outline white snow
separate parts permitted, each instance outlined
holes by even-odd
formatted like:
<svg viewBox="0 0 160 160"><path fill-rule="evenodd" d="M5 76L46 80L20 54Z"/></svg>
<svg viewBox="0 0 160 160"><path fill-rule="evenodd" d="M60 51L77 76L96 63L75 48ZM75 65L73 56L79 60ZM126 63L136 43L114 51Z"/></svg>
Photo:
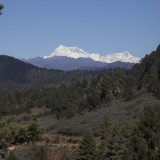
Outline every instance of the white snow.
<svg viewBox="0 0 160 160"><path fill-rule="evenodd" d="M95 53L90 54L84 51L83 50L76 47L68 47L61 45L59 47L55 49L56 50L49 55L51 56L46 56L43 58L47 59L45 58L50 58L56 56L64 56L77 59L78 58L90 58L96 61L98 61L108 63L112 63L117 61L126 62L135 63L139 63L140 59L140 58L132 56L128 51L126 51L122 53L118 53L108 54L105 56L100 56L99 54Z"/></svg>

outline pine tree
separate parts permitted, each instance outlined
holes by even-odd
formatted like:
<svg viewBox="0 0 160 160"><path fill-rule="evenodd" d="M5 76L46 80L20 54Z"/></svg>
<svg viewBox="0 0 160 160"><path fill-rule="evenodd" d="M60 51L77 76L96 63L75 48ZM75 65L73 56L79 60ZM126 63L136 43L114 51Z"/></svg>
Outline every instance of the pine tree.
<svg viewBox="0 0 160 160"><path fill-rule="evenodd" d="M112 128L111 129L112 122L108 116L105 116L102 120L102 122L100 126L99 134L102 140L105 139L111 134Z"/></svg>
<svg viewBox="0 0 160 160"><path fill-rule="evenodd" d="M80 143L78 151L78 155L76 159L77 160L95 160L95 152L96 146L95 141L91 133L87 132L88 133L85 133L81 142Z"/></svg>
<svg viewBox="0 0 160 160"><path fill-rule="evenodd" d="M155 106L157 107L148 107L144 115L139 122L136 130L135 131L135 135L133 141L133 148L137 159L148 160L159 160L160 158L160 106Z"/></svg>
<svg viewBox="0 0 160 160"><path fill-rule="evenodd" d="M100 134L101 138L100 137L101 143L98 149L96 157L97 160L125 160L125 159L127 160L131 158L130 154L131 150L130 148L131 140L131 139L133 135L133 127L131 124L127 123L121 126L112 126L112 124L109 118L105 116L102 122L100 130Z"/></svg>
<svg viewBox="0 0 160 160"><path fill-rule="evenodd" d="M101 143L98 149L96 157L97 160L102 160L106 159L106 156L107 146L112 133L112 123L108 116L105 116L102 120L101 126L100 127L99 134L101 142Z"/></svg>

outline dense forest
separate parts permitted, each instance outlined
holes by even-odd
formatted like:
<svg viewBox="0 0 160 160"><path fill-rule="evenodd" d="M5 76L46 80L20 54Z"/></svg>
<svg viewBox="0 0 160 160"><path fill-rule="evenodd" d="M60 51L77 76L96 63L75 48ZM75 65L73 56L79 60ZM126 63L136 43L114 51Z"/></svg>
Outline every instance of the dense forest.
<svg viewBox="0 0 160 160"><path fill-rule="evenodd" d="M46 87L42 89L37 89L23 90L21 91L17 90L11 94L7 91L0 91L1 103L1 108L0 115L2 116L10 114L21 113L29 110L34 107L42 107L51 108L52 113L56 114L57 118L63 117L67 117L69 118L77 114L81 114L86 111L90 111L96 109L100 104L109 102L117 98L123 97L127 100L133 98L131 94L127 96L125 94L128 90L128 86L124 84L129 83L127 77L126 78L127 73L121 69L115 72L111 72L108 74L100 74L90 82L88 80L84 79L81 81L76 80L72 80L71 84L62 83L61 85L54 87ZM132 92L131 88L129 92Z"/></svg>

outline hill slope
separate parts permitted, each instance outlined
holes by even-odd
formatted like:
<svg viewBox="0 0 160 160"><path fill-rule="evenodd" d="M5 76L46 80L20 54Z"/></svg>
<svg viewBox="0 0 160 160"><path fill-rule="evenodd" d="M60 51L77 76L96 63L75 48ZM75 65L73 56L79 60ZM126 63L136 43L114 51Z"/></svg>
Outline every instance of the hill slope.
<svg viewBox="0 0 160 160"><path fill-rule="evenodd" d="M74 79L81 80L85 78L89 80L93 79L97 74L102 73L106 73L107 71L108 70L94 71L80 71L76 70L71 72L66 72L59 70L50 69L50 70L42 68L35 67L35 66L19 60L13 57L8 56L4 55L0 55L0 89L13 90L17 89L36 88L42 88L45 86L54 85L58 85L62 83L63 82L70 83Z"/></svg>

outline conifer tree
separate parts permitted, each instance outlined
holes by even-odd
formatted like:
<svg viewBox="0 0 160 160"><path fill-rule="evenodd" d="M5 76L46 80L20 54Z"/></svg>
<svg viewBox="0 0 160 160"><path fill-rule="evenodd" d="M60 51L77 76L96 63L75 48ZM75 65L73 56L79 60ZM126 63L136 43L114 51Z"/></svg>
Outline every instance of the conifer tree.
<svg viewBox="0 0 160 160"><path fill-rule="evenodd" d="M109 141L107 145L106 156L105 154L106 158L106 159L117 160L125 159L124 158L124 152L123 154L124 150L124 146L125 148L123 141L123 137L120 133L119 128L115 127L113 129L112 135L110 137Z"/></svg>
<svg viewBox="0 0 160 160"><path fill-rule="evenodd" d="M91 133L87 132L86 132L83 137L82 141L81 141L79 146L78 153L76 160L95 160L95 152L96 146L95 141Z"/></svg>
<svg viewBox="0 0 160 160"><path fill-rule="evenodd" d="M139 122L136 131L135 129L135 134L133 142L133 148L137 159L148 160L159 160L160 158L160 106L156 106L156 107L148 107L144 115Z"/></svg>
<svg viewBox="0 0 160 160"><path fill-rule="evenodd" d="M112 123L108 116L105 116L102 121L99 132L99 136L100 136L101 143L98 149L97 154L96 156L97 160L104 160L106 157L107 146L112 133Z"/></svg>

